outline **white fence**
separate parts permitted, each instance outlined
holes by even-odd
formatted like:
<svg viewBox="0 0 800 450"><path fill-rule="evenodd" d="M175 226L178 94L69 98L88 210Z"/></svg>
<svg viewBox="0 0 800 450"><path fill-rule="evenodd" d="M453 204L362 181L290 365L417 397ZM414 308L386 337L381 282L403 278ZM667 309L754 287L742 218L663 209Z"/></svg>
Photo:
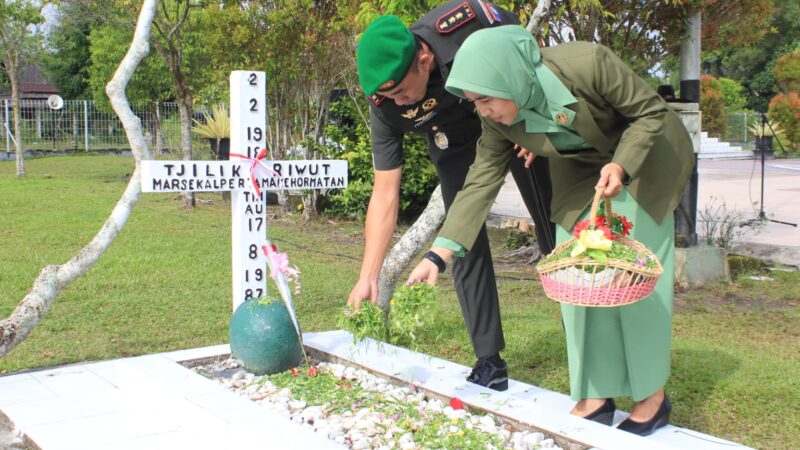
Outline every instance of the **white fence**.
<svg viewBox="0 0 800 450"><path fill-rule="evenodd" d="M27 151L52 152L77 151L129 150L130 146L121 123L113 111L104 111L97 108L92 100L65 100L62 109L51 109L44 100L21 100L21 121L23 149ZM143 104L132 104L133 111L140 118L147 143L152 152L164 152L179 151L180 145L179 116L176 103L164 102L155 102ZM13 137L14 121L11 99L1 99L0 104L0 127L4 139L0 143L0 152L14 153ZM205 140L195 137L195 141L201 151L207 148L208 144Z"/></svg>

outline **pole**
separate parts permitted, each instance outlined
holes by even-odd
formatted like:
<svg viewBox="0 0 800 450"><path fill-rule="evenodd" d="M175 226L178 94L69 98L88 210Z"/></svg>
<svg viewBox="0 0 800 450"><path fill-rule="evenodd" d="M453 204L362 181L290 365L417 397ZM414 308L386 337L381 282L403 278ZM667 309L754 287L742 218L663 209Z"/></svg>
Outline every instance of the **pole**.
<svg viewBox="0 0 800 450"><path fill-rule="evenodd" d="M88 101L84 100L83 102L84 106L84 135L85 151L88 152L89 150L89 130L88 107Z"/></svg>
<svg viewBox="0 0 800 450"><path fill-rule="evenodd" d="M11 141L9 138L10 134L9 113L9 106L8 104L9 100L5 98L4 103L5 122L6 132L6 147L7 157L11 152Z"/></svg>

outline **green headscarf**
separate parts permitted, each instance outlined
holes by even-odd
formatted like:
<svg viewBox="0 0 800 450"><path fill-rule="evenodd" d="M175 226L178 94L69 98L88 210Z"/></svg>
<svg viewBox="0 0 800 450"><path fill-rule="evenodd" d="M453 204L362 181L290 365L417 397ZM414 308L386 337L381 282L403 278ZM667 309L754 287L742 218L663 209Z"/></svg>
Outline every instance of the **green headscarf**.
<svg viewBox="0 0 800 450"><path fill-rule="evenodd" d="M446 84L446 89L454 95L465 98L464 91L514 101L519 111L515 123L525 119L526 131L532 133L557 133L570 130L559 125L570 125L574 118L574 112L564 106L575 103L575 98L551 70L541 62L541 52L531 33L519 26L510 25L483 29L475 32L466 39L457 53Z"/></svg>

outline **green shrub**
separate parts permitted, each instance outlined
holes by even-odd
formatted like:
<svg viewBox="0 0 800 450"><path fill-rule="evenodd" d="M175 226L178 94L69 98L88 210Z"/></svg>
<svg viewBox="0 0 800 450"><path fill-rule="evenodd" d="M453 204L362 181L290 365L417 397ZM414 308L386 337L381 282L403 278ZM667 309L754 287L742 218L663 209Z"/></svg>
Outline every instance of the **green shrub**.
<svg viewBox="0 0 800 450"><path fill-rule="evenodd" d="M723 85L717 78L710 75L703 75L701 78L701 93L700 106L702 113L702 129L707 132L709 136L718 137L724 136L726 127L725 106L723 91Z"/></svg>
<svg viewBox="0 0 800 450"><path fill-rule="evenodd" d="M790 92L786 94L781 93L775 96L770 103L768 116L770 120L778 122L783 131L779 138L784 147L787 152L794 152L800 150L800 94L797 92ZM774 147L777 152L781 151L780 144Z"/></svg>
<svg viewBox="0 0 800 450"><path fill-rule="evenodd" d="M743 94L744 90L743 86L739 82L729 78L721 77L718 80L722 93L724 108L727 114L734 112L740 111L745 108L747 101Z"/></svg>
<svg viewBox="0 0 800 450"><path fill-rule="evenodd" d="M796 92L800 91L800 50L791 53L782 55L778 58L773 70L777 80L781 87L787 91L791 91Z"/></svg>
<svg viewBox="0 0 800 450"><path fill-rule="evenodd" d="M356 100L346 97L333 103L331 107L332 122L326 130L332 144L328 145L324 151L328 158L348 160L349 168L349 183L348 188L329 195L321 199L320 206L326 213L343 217L362 219L365 217L374 180L370 133L369 129L367 100L359 94ZM428 155L426 138L419 134L406 133L403 142L405 159L400 196L400 218L407 221L414 220L426 206L431 194L438 183L438 177Z"/></svg>

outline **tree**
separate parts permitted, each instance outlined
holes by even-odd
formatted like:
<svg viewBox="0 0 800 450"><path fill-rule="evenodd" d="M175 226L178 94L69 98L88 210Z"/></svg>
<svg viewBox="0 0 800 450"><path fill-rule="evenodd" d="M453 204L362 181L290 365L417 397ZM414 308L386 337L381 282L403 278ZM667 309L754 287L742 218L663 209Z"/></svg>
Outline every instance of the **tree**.
<svg viewBox="0 0 800 450"><path fill-rule="evenodd" d="M87 272L105 251L121 231L141 192L139 161L150 158L139 121L132 111L125 96L125 88L137 66L149 51L148 38L157 0L145 0L142 9L131 46L107 87L107 91L113 107L119 116L126 131L136 163L136 168L123 195L98 233L85 247L66 263L61 265L49 265L44 268L28 293L7 319L0 321L0 358L6 354L26 339L49 309L53 302L64 289Z"/></svg>
<svg viewBox="0 0 800 450"><path fill-rule="evenodd" d="M197 92L203 102L216 103L228 99L228 75L230 71L258 67L266 71L269 114L267 139L271 159L302 156L313 159L324 155L324 143L331 91L339 84L348 84L347 78L356 72L352 52L354 36L350 19L356 5L349 2L338 2L331 0L275 0L254 2L245 5L233 4L212 4L196 14L196 27L203 32L203 44L207 54L209 67L214 67ZM308 221L316 211L317 191L303 192L304 218ZM282 192L279 196L283 205L288 208L288 193ZM292 150L304 150L304 154L292 154Z"/></svg>
<svg viewBox="0 0 800 450"><path fill-rule="evenodd" d="M756 41L766 29L764 22L771 12L772 0L730 0L723 2L716 0L676 0L654 1L626 0L569 0L560 3L548 22L548 30L544 33L547 45L576 40L582 40L601 43L613 49L641 75L655 66L669 55L676 54L684 37L686 20L691 13L700 10L703 16L702 29L704 49L708 50L717 47L721 41L738 45Z"/></svg>
<svg viewBox="0 0 800 450"><path fill-rule="evenodd" d="M28 3L24 0L3 0L0 4L0 54L2 58L3 66L11 88L14 122L14 138L16 157L16 176L20 178L25 176L20 109L19 75L22 68L28 63L34 60L41 48L41 36L32 27L43 22L41 14L41 7Z"/></svg>
<svg viewBox="0 0 800 450"><path fill-rule="evenodd" d="M756 111L767 112L769 100L777 93L776 79L773 70L778 58L782 55L794 51L800 40L800 3L794 0L773 0L773 10L764 16L763 21L753 24L742 21L736 23L740 30L762 27L764 34L760 40L746 44L729 44L721 42L719 48L712 52L704 52L703 57L709 72L716 75L729 77L742 83L748 95L748 106Z"/></svg>
<svg viewBox="0 0 800 450"><path fill-rule="evenodd" d="M724 137L726 126L726 117L724 113L725 103L722 84L717 78L710 75L703 75L701 78L701 94L700 103L702 114L702 129L706 130L711 136Z"/></svg>
<svg viewBox="0 0 800 450"><path fill-rule="evenodd" d="M50 32L47 37L47 50L42 59L44 70L50 80L57 86L61 96L70 99L88 99L92 97L89 89L89 66L86 62L91 58L89 35L91 31L97 24L97 19L83 15L72 3L66 1L59 5L58 23Z"/></svg>
<svg viewBox="0 0 800 450"><path fill-rule="evenodd" d="M149 37L151 46L162 59L167 69L166 75L170 81L179 112L180 122L180 136L182 159L192 160L191 120L193 112L193 92L205 79L201 72L209 70L205 61L205 53L202 47L202 36L197 33L193 16L198 9L194 0L160 0L152 26L153 33ZM128 0L70 0L88 16L95 17L104 24L124 28L132 29L134 25L135 5ZM195 204L194 195L190 192L184 192L181 197L184 207L193 208ZM202 70L196 71L199 66Z"/></svg>
<svg viewBox="0 0 800 450"><path fill-rule="evenodd" d="M112 109L105 93L105 84L111 79L118 63L124 56L126 50L125 46L131 41L133 34L129 28L105 24L96 26L91 32L89 37L90 47L90 59L91 63L88 67L88 87L98 109ZM162 59L157 55L152 54L142 60L127 86L127 97L132 103L147 104L151 111L150 117L154 120L151 129L155 130L155 154L159 155L163 147L163 135L161 131L161 116L157 112L158 102L170 100L174 96L165 65Z"/></svg>

